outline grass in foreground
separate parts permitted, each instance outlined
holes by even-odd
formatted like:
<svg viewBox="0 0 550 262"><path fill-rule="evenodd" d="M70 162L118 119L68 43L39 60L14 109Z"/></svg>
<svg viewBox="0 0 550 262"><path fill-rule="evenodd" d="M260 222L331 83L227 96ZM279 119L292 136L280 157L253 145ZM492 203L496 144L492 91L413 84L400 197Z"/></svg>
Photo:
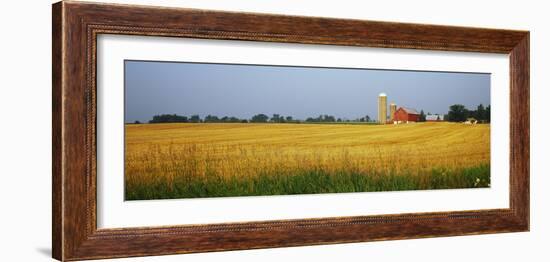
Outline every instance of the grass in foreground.
<svg viewBox="0 0 550 262"><path fill-rule="evenodd" d="M490 183L490 167L486 165L464 169L460 171L446 171L442 169L433 169L430 173L423 175L399 174L369 174L340 172L331 174L321 170L301 171L288 175L283 173L273 174L261 174L254 177L241 178L235 177L228 179L214 175L210 175L206 178L195 178L187 179L179 177L172 181L158 180L151 184L134 184L126 190L126 200L167 199L184 198L227 197L242 196L279 195L358 192L443 189L469 188L488 187Z"/></svg>

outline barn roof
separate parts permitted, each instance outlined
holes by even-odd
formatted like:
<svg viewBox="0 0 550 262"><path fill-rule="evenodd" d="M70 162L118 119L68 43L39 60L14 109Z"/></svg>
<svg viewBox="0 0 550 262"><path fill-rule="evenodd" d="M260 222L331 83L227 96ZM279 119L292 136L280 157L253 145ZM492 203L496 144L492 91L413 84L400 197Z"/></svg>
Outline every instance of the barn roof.
<svg viewBox="0 0 550 262"><path fill-rule="evenodd" d="M401 109L402 109L408 114L414 114L419 115L419 114L416 110L411 108L401 107Z"/></svg>

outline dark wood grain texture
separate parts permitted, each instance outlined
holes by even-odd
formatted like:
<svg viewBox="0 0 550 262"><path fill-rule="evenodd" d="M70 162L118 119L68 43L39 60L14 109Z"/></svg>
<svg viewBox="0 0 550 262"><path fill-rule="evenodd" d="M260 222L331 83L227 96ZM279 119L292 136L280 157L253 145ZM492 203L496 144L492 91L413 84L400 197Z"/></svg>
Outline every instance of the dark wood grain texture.
<svg viewBox="0 0 550 262"><path fill-rule="evenodd" d="M399 239L523 231L529 230L529 32L504 30L350 20L182 9L73 2L61 2L53 5L52 91L53 203L53 257L60 260L74 260L213 251ZM96 42L98 34L117 34L257 41L433 50L502 53L510 55L510 208L489 210L327 218L260 222L172 226L144 228L98 229L96 222Z"/></svg>
<svg viewBox="0 0 550 262"><path fill-rule="evenodd" d="M62 118L62 108L61 110L62 98L61 94L62 84L61 78L62 72L62 43L63 43L61 31L62 26L61 21L61 5L54 5L52 9L52 40L52 107L52 164L52 204L52 256L59 259L62 255L62 229L63 217L61 212L63 199L62 180L62 161L61 138L62 126L61 128Z"/></svg>

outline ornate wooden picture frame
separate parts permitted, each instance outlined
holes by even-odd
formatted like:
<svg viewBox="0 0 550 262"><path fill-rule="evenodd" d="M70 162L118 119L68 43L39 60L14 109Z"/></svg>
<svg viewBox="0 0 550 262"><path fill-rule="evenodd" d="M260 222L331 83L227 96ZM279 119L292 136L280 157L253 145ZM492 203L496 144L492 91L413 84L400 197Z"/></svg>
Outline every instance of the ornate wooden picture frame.
<svg viewBox="0 0 550 262"><path fill-rule="evenodd" d="M65 1L53 4L53 45L52 49L53 75L53 139L53 232L52 237L53 257L59 260L76 260L246 249L415 238L529 231L529 32L505 30L306 17L211 11L189 9L103 4ZM476 52L509 54L510 62L510 179L510 208L467 211L422 213L285 220L258 222L188 225L155 227L97 229L96 140L96 66L97 38L99 34L107 34L236 40L389 48Z"/></svg>

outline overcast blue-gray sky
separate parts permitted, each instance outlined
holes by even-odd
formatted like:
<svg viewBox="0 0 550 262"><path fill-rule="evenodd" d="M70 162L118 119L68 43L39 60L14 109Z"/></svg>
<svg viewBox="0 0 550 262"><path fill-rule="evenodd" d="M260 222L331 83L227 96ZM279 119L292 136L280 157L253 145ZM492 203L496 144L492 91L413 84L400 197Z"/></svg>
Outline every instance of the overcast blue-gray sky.
<svg viewBox="0 0 550 262"><path fill-rule="evenodd" d="M134 61L125 61L125 122L139 121L146 122L157 114L200 115L202 119L205 115L230 116L249 119L256 114L262 113L267 115L278 114L301 119L326 114L345 119L354 119L368 115L375 120L377 116L377 99L379 93L384 92L388 97L388 104L393 101L398 105L436 114L446 114L451 104L462 104L473 110L480 104L487 106L490 102L490 74L358 69L323 68L195 63Z"/></svg>

